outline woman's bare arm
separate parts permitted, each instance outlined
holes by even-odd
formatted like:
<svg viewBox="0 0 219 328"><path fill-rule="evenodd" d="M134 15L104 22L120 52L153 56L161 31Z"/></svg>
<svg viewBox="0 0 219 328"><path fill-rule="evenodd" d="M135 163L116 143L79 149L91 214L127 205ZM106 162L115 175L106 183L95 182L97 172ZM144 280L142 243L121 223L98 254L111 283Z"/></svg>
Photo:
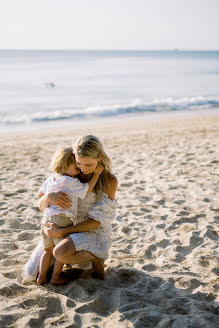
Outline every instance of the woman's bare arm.
<svg viewBox="0 0 219 328"><path fill-rule="evenodd" d="M41 211L44 211L51 203L58 206L62 209L66 209L71 207L71 201L64 192L53 192L44 194L40 192L38 192L39 203L39 207Z"/></svg>
<svg viewBox="0 0 219 328"><path fill-rule="evenodd" d="M110 173L109 172L107 179L107 183L106 190L103 191L108 195L108 198L112 200L116 199L115 198L115 194L117 189L118 184L118 180L117 180L116 176Z"/></svg>
<svg viewBox="0 0 219 328"><path fill-rule="evenodd" d="M59 238L68 236L69 234L81 232L87 232L89 231L98 229L101 223L95 220L89 218L89 219L86 220L73 226L68 227L64 228L60 228L56 225L52 223L47 223L43 226L43 230L45 234L52 238Z"/></svg>

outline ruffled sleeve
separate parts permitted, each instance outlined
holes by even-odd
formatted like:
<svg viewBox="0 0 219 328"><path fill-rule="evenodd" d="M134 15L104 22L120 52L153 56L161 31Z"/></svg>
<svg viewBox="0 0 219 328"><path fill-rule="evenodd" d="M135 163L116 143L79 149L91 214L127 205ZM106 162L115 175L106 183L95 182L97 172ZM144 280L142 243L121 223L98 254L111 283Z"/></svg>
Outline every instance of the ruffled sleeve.
<svg viewBox="0 0 219 328"><path fill-rule="evenodd" d="M115 217L116 213L117 206L118 208L117 202L116 200L112 200L108 198L108 197L104 192L104 195L102 199L96 203L89 209L88 213L88 217L100 222L102 227L106 227L110 226L112 221Z"/></svg>

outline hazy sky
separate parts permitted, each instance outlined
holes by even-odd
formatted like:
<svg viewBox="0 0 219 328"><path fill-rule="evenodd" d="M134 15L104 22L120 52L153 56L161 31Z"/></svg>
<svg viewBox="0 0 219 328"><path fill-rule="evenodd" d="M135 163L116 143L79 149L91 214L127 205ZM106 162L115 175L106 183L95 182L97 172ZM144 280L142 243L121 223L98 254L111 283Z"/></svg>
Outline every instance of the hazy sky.
<svg viewBox="0 0 219 328"><path fill-rule="evenodd" d="M0 0L0 49L141 49L150 50L178 48L192 50L205 49L219 50L219 0Z"/></svg>

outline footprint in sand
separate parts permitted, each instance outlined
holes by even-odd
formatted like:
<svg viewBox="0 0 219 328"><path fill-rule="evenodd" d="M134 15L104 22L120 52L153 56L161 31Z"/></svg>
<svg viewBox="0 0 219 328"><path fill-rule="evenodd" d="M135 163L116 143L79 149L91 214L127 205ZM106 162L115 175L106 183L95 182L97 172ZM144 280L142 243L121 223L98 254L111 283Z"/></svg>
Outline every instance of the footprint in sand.
<svg viewBox="0 0 219 328"><path fill-rule="evenodd" d="M187 211L183 211L185 210L181 211L176 215L179 216L187 216L191 214Z"/></svg>
<svg viewBox="0 0 219 328"><path fill-rule="evenodd" d="M33 308L37 308L37 309L42 307L46 309L46 313L47 311L50 313L57 313L57 314L62 312L62 308L60 302L60 300L56 297L46 296L48 297L38 298L32 298L24 300L23 303L26 307Z"/></svg>
<svg viewBox="0 0 219 328"><path fill-rule="evenodd" d="M7 281L6 286L0 287L0 295L6 297L12 297L22 294L20 293L25 294L23 293L28 292L28 289L16 283L13 283L9 284L7 279Z"/></svg>
<svg viewBox="0 0 219 328"><path fill-rule="evenodd" d="M3 276L9 279L16 279L17 278L17 274L13 272L6 272L8 273L3 273Z"/></svg>
<svg viewBox="0 0 219 328"><path fill-rule="evenodd" d="M199 260L199 264L203 267L208 267L209 265L209 261L208 257L204 256L201 256Z"/></svg>
<svg viewBox="0 0 219 328"><path fill-rule="evenodd" d="M211 205L211 210L214 211L219 211L219 203L216 203L216 202Z"/></svg>
<svg viewBox="0 0 219 328"><path fill-rule="evenodd" d="M185 200L178 200L174 201L175 204L179 205L185 203Z"/></svg>
<svg viewBox="0 0 219 328"><path fill-rule="evenodd" d="M120 247L120 252L126 254L131 254L132 252L131 251L133 247L132 245L127 245L126 247L122 249Z"/></svg>
<svg viewBox="0 0 219 328"><path fill-rule="evenodd" d="M147 259L151 259L155 257L153 255L152 252L157 250L157 246L154 244L155 245L150 245L147 249L144 254L144 257Z"/></svg>
<svg viewBox="0 0 219 328"><path fill-rule="evenodd" d="M4 196L7 197L12 197L16 195L16 193L5 193Z"/></svg>
<svg viewBox="0 0 219 328"><path fill-rule="evenodd" d="M0 226L4 225L5 224L5 220L3 219L1 220L0 221Z"/></svg>
<svg viewBox="0 0 219 328"><path fill-rule="evenodd" d="M192 253L192 252L194 249L204 243L204 239L199 237L200 232L193 232L193 234L190 238L189 241L189 245L185 246L180 245L176 246L175 251L176 251L175 260L178 263L183 261L188 254Z"/></svg>
<svg viewBox="0 0 219 328"><path fill-rule="evenodd" d="M134 175L134 172L132 171L128 171L125 176L125 177L128 176L129 177Z"/></svg>
<svg viewBox="0 0 219 328"><path fill-rule="evenodd" d="M206 237L212 240L217 241L219 242L219 237L218 232L213 229L213 227L209 226L208 226L204 229L203 229L200 235L201 237L206 238Z"/></svg>
<svg viewBox="0 0 219 328"><path fill-rule="evenodd" d="M170 226L169 226L168 230L170 231L172 230L179 229L179 226L184 224L187 223L193 224L198 222L198 219L205 218L206 218L206 215L204 214L196 214L195 216L191 217L183 217L178 220L175 220L173 224Z"/></svg>
<svg viewBox="0 0 219 328"><path fill-rule="evenodd" d="M56 322L55 319L60 319L60 316L63 312L61 301L56 297L48 297L47 295L44 297L37 297L33 299L27 299L18 303L17 306L18 310L16 314L16 309L13 309L13 314L14 318L12 319L16 320L16 327L35 327L44 326L45 316L45 312L47 315L46 317L52 317L52 323ZM48 326L50 327L50 323ZM22 313L21 310L19 310L22 309Z"/></svg>
<svg viewBox="0 0 219 328"><path fill-rule="evenodd" d="M23 204L19 204L16 208L17 212L16 210L17 213L22 212L24 212L27 208L27 206Z"/></svg>
<svg viewBox="0 0 219 328"><path fill-rule="evenodd" d="M125 226L121 228L121 232L128 235L131 235L132 231L132 229L127 226Z"/></svg>
<svg viewBox="0 0 219 328"><path fill-rule="evenodd" d="M106 283L111 287L118 288L125 288L131 285L139 284L138 283L141 278L140 274L137 270L129 268L120 268L118 269L109 269Z"/></svg>
<svg viewBox="0 0 219 328"><path fill-rule="evenodd" d="M214 216L213 218L215 222L215 223L219 223L219 216Z"/></svg>
<svg viewBox="0 0 219 328"><path fill-rule="evenodd" d="M18 193L24 193L28 191L27 189L23 188L21 189L19 189L15 192Z"/></svg>
<svg viewBox="0 0 219 328"><path fill-rule="evenodd" d="M105 291L98 295L98 297L94 300L86 304L79 307L75 310L78 313L84 314L87 313L96 313L100 315L104 315L112 313L116 311L120 304L120 291L119 289L109 290L107 288L107 291ZM107 292L107 296L106 298L106 293Z"/></svg>
<svg viewBox="0 0 219 328"><path fill-rule="evenodd" d="M6 250L8 251L17 249L17 247L15 243L14 242L7 239L2 239L0 243L0 249L3 249L4 251Z"/></svg>
<svg viewBox="0 0 219 328"><path fill-rule="evenodd" d="M17 259L6 259L2 262L3 266L16 266L14 265L19 264L19 261Z"/></svg>
<svg viewBox="0 0 219 328"><path fill-rule="evenodd" d="M156 225L156 228L159 229L164 229L166 226L166 224L162 223L164 224L160 224Z"/></svg>
<svg viewBox="0 0 219 328"><path fill-rule="evenodd" d="M133 183L131 182L129 183L123 183L119 185L122 187L129 187L133 186Z"/></svg>
<svg viewBox="0 0 219 328"><path fill-rule="evenodd" d="M162 240L158 243L156 245L161 248L166 248L169 244L170 246L170 244L169 240L165 239Z"/></svg>
<svg viewBox="0 0 219 328"><path fill-rule="evenodd" d="M27 231L23 232L22 232L17 235L17 240L21 241L28 240L33 240L35 237L38 236L38 230L37 233L37 235L36 234L36 233L30 232L25 232Z"/></svg>
<svg viewBox="0 0 219 328"><path fill-rule="evenodd" d="M9 224L9 228L10 227L14 229L27 230L38 230L38 225L36 223L32 223L27 221L22 222L22 221L16 218Z"/></svg>
<svg viewBox="0 0 219 328"><path fill-rule="evenodd" d="M156 271L157 269L157 267L151 263L143 266L142 265L142 269L149 272Z"/></svg>

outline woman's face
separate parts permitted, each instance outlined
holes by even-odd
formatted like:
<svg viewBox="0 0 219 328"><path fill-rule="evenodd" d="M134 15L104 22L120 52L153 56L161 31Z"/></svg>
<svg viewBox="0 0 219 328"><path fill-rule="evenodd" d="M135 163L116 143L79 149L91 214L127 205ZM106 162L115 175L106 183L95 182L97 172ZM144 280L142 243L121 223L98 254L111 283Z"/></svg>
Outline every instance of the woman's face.
<svg viewBox="0 0 219 328"><path fill-rule="evenodd" d="M78 167L84 175L92 173L97 166L99 161L100 161L100 158L94 159L90 157L81 157L77 154L75 155L76 163Z"/></svg>

